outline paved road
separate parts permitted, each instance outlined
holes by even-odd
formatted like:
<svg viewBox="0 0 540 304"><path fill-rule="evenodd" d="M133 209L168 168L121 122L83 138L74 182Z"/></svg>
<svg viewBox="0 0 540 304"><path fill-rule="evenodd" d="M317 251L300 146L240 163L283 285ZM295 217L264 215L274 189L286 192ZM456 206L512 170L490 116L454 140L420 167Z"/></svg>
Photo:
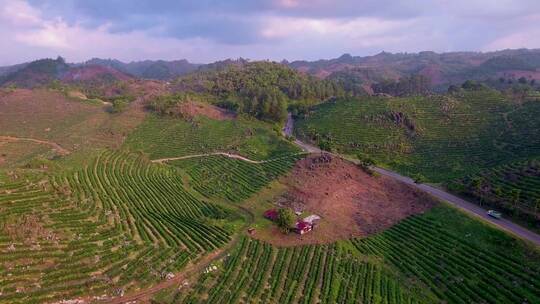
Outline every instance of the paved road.
<svg viewBox="0 0 540 304"><path fill-rule="evenodd" d="M471 214L480 218L512 234L532 242L535 244L540 246L540 235L539 235L516 224L506 219L494 219L486 214L486 210L475 204L471 203L438 188L424 184L416 184L411 178L403 176L395 172L380 168L374 168L374 170L380 174L391 177L430 194L435 197L448 202Z"/></svg>
<svg viewBox="0 0 540 304"><path fill-rule="evenodd" d="M441 200L448 202L466 212L492 224L499 228L504 230L516 236L529 241L540 247L540 235L510 221L505 219L494 219L486 214L487 210L484 209L475 204L469 202L438 188L424 184L416 184L413 179L410 178L389 170L377 167L374 167L373 170L383 175L396 179L413 187L421 190ZM296 139L294 143L309 153L319 153L323 152L319 148ZM291 115L289 115L286 125L282 132L286 135L286 131L291 132L287 135L291 135L294 123ZM352 162L357 162L353 159L349 159L337 154L329 153L335 156L344 158Z"/></svg>

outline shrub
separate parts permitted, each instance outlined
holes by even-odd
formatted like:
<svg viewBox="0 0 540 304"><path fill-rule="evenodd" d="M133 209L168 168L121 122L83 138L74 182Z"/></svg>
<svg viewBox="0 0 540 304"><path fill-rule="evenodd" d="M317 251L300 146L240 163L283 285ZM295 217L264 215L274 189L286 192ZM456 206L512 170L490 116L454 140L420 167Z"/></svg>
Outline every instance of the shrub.
<svg viewBox="0 0 540 304"><path fill-rule="evenodd" d="M283 232L285 233L289 232L290 228L294 226L296 222L296 217L292 209L288 208L280 208L278 212L278 217L277 222Z"/></svg>

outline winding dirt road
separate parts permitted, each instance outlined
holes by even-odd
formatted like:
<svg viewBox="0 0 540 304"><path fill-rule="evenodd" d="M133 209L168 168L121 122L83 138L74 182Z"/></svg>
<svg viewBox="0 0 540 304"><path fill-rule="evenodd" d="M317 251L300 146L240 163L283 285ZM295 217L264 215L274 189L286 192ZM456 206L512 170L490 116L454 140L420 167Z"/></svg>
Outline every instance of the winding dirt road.
<svg viewBox="0 0 540 304"><path fill-rule="evenodd" d="M10 136L0 136L0 141L6 141L10 142L17 141L27 141L50 146L53 150L62 155L65 155L70 154L70 151L62 147L58 144L54 142L43 140L42 140L31 138L16 137Z"/></svg>
<svg viewBox="0 0 540 304"><path fill-rule="evenodd" d="M210 153L190 155L178 157L166 158L152 160L152 162L157 163L162 163L170 161L197 158L212 156L216 156L217 155L240 160L255 164L261 164L270 162L289 157L293 155L307 154L306 152L302 152L294 154L289 154L286 156L265 160L252 160L243 156L236 154L229 153L223 152L213 152L215 153Z"/></svg>

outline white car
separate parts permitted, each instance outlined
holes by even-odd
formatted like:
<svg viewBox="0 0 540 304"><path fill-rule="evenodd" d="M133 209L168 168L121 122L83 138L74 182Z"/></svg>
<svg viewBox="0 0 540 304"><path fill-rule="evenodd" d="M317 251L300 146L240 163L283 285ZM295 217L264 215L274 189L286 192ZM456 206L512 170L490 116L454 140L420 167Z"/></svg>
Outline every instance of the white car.
<svg viewBox="0 0 540 304"><path fill-rule="evenodd" d="M494 210L489 210L488 209L487 214L490 216L494 218L499 219L503 216L502 215L501 213Z"/></svg>

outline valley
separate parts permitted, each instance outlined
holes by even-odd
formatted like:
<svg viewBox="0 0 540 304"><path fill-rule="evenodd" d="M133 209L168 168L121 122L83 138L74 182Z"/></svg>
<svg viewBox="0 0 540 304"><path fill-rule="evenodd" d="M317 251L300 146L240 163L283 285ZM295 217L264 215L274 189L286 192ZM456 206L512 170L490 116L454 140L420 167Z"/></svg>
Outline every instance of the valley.
<svg viewBox="0 0 540 304"><path fill-rule="evenodd" d="M265 61L190 67L186 73L168 81L126 75L112 66L102 69L52 60L45 63L52 70L62 70L62 77L41 75L40 63L28 65L0 90L0 303L444 303L540 303L540 260L537 198L540 118L540 103L533 98L510 95L495 88L463 84L457 91L421 93L408 96L358 95L333 79L320 79L280 63ZM501 211L503 219L495 219L486 215L488 209ZM37 84L31 80L50 78L48 82Z"/></svg>

